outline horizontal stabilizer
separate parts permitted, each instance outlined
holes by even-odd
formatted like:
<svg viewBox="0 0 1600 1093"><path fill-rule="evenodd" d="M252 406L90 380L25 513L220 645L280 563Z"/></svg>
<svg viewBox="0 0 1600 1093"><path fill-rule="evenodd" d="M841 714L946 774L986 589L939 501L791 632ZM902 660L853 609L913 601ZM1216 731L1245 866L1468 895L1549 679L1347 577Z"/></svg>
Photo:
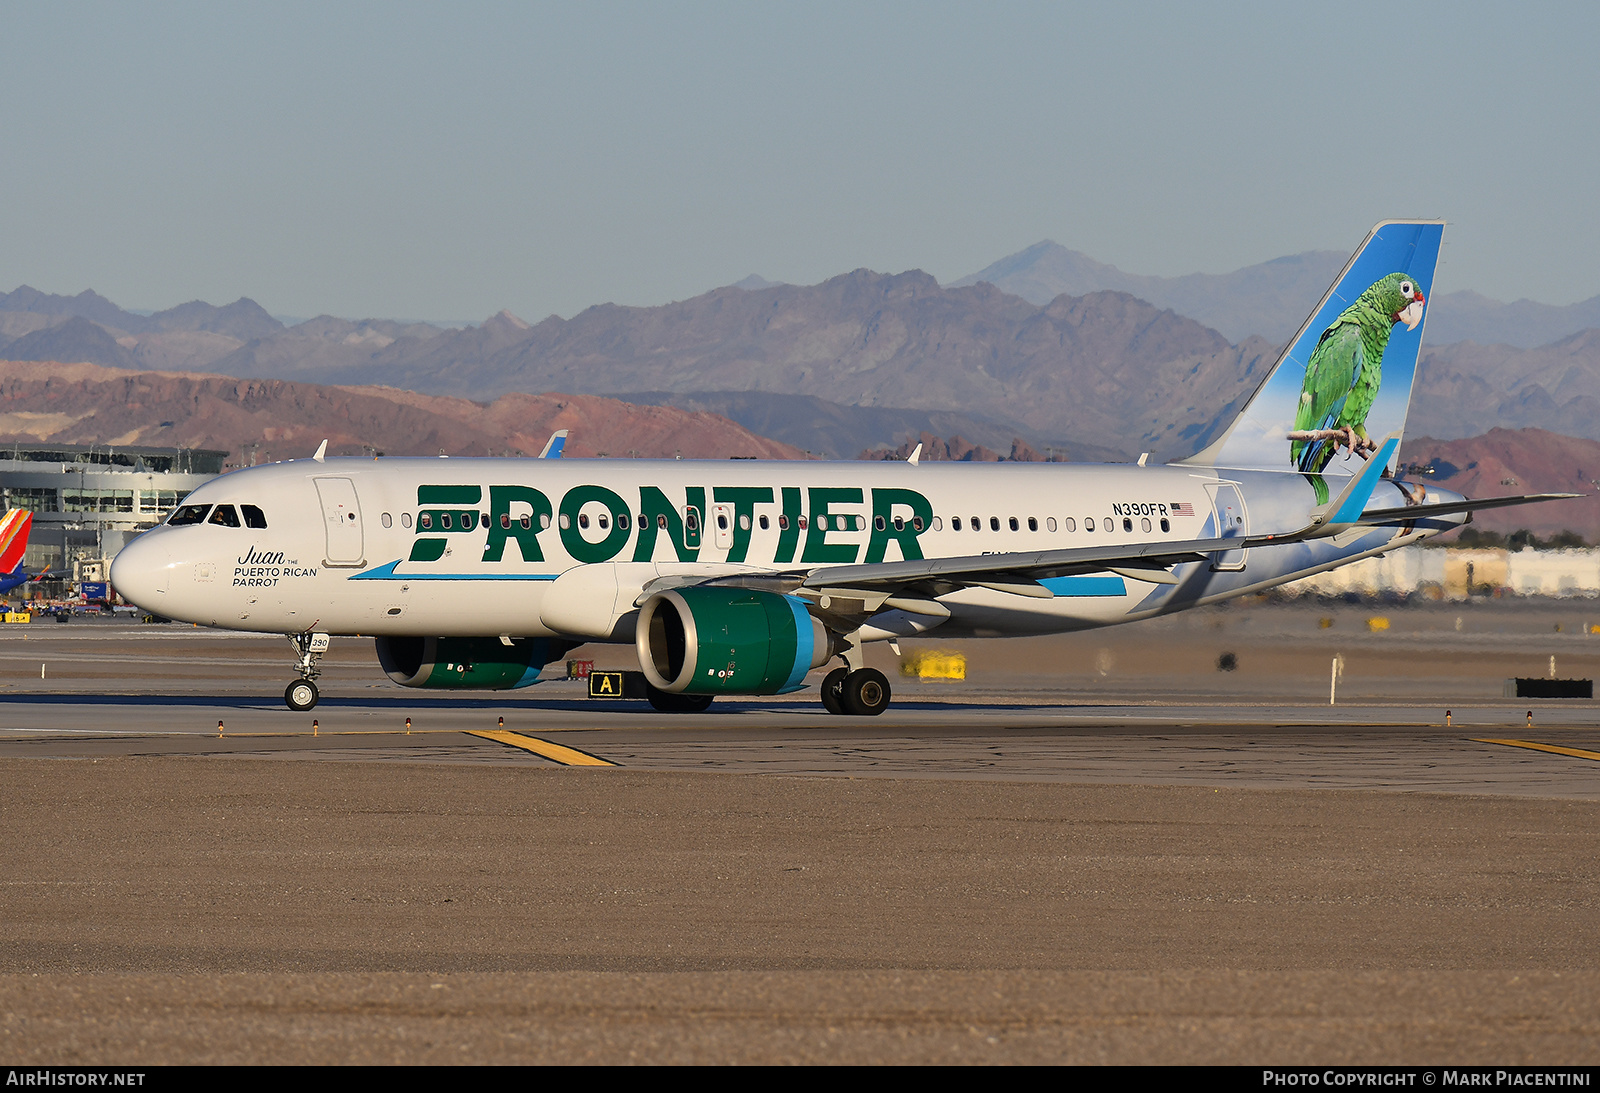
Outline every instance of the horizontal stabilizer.
<svg viewBox="0 0 1600 1093"><path fill-rule="evenodd" d="M1476 499L1469 499L1458 502L1426 504L1389 509L1375 510L1364 513L1354 523L1360 526L1375 526L1410 523L1418 519L1502 507L1581 497L1586 494L1564 493L1553 493Z"/></svg>

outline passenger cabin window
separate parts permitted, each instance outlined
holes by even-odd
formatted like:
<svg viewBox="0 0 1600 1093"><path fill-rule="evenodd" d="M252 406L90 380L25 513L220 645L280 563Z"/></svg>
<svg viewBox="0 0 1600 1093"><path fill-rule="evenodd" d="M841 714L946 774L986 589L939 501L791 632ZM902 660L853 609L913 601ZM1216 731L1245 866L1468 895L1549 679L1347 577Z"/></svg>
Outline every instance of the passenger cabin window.
<svg viewBox="0 0 1600 1093"><path fill-rule="evenodd" d="M1019 531L1019 523L1018 518L1013 516L1009 518L1008 526L1011 531Z"/></svg>
<svg viewBox="0 0 1600 1093"><path fill-rule="evenodd" d="M210 505L186 505L175 509L167 522L169 526L179 526L199 524L204 521L206 515L210 509Z"/></svg>
<svg viewBox="0 0 1600 1093"><path fill-rule="evenodd" d="M381 514L380 520L383 527L388 528L392 527L392 514L385 512Z"/></svg>
<svg viewBox="0 0 1600 1093"><path fill-rule="evenodd" d="M233 506L224 504L216 506L208 521L209 524L236 528L240 526L240 521L238 515Z"/></svg>
<svg viewBox="0 0 1600 1093"><path fill-rule="evenodd" d="M1076 526L1076 522L1074 518L1069 517L1064 519L1064 530L1069 533L1073 533L1077 530Z"/></svg>
<svg viewBox="0 0 1600 1093"><path fill-rule="evenodd" d="M412 516L408 513L403 513L401 516L401 525L405 528L410 528L412 521Z"/></svg>
<svg viewBox="0 0 1600 1093"><path fill-rule="evenodd" d="M1028 527L1030 531L1038 531L1038 522L1037 518L1030 516L1028 519Z"/></svg>
<svg viewBox="0 0 1600 1093"><path fill-rule="evenodd" d="M268 525L263 512L259 507L252 505L241 505L240 510L244 520L244 524L247 528L258 529L266 529ZM386 512L384 516L384 525L389 527L389 516Z"/></svg>
<svg viewBox="0 0 1600 1093"><path fill-rule="evenodd" d="M997 531L1000 529L999 518L991 515L990 522L990 531Z"/></svg>

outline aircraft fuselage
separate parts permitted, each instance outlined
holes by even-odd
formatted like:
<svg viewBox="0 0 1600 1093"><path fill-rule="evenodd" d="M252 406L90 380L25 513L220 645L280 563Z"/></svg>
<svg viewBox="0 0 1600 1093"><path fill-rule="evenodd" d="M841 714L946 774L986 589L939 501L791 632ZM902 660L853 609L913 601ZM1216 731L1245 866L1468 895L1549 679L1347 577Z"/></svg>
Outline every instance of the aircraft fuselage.
<svg viewBox="0 0 1600 1093"><path fill-rule="evenodd" d="M112 577L121 596L167 617L231 629L285 633L547 637L632 641L625 620L641 587L658 577L810 570L820 567L1121 544L1177 542L1294 529L1317 500L1305 476L1294 473L1131 465L384 458L301 460L232 472L194 491L184 504L209 507L197 523L164 525L143 535L118 555ZM1175 567L1175 585L1106 572L1045 579L1048 599L968 586L940 597L949 618L885 616L866 637L904 636L936 628L944 635L992 636L1076 630L1162 614L1269 587L1424 537L1460 522L1449 517L1413 527L1359 529L1335 538L1229 552ZM586 566L577 609L603 621L553 626L546 602L553 589L569 587ZM1367 506L1392 509L1406 503L1400 488L1384 480ZM575 618L569 604L556 618Z"/></svg>

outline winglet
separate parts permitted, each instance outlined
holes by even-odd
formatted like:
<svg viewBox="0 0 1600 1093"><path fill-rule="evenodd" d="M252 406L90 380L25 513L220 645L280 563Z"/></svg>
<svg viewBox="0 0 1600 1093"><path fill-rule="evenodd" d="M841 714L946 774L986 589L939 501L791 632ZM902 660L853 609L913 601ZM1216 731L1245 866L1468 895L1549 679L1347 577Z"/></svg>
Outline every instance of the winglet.
<svg viewBox="0 0 1600 1093"><path fill-rule="evenodd" d="M313 460L320 463L323 462L325 457L328 442L325 438L321 443L312 457Z"/></svg>
<svg viewBox="0 0 1600 1093"><path fill-rule="evenodd" d="M538 457L542 459L556 459L561 458L565 443L570 430L563 429L553 432L549 439Z"/></svg>
<svg viewBox="0 0 1600 1093"><path fill-rule="evenodd" d="M919 462L923 445L919 442L906 461L909 465L917 466Z"/></svg>
<svg viewBox="0 0 1600 1093"><path fill-rule="evenodd" d="M1312 527L1317 529L1319 537L1336 534L1356 524L1400 443L1399 433L1391 433L1358 474L1353 476L1334 501L1311 512Z"/></svg>

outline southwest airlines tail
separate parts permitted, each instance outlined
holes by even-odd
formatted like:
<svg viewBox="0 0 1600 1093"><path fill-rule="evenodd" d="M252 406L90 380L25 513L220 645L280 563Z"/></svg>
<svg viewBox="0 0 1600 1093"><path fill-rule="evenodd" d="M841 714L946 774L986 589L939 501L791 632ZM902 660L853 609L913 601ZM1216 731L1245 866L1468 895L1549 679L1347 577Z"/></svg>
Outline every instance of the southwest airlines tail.
<svg viewBox="0 0 1600 1093"><path fill-rule="evenodd" d="M21 566L28 543L33 515L30 511L10 509L0 521L0 592L9 591L25 581L27 577Z"/></svg>
<svg viewBox="0 0 1600 1093"><path fill-rule="evenodd" d="M1444 225L1443 221L1386 221L1375 226L1235 419L1214 443L1181 464L1223 468L1293 470L1312 477L1320 495L1327 488L1321 474L1357 474L1387 435L1401 436L1417 368L1428 295L1432 289Z"/></svg>

